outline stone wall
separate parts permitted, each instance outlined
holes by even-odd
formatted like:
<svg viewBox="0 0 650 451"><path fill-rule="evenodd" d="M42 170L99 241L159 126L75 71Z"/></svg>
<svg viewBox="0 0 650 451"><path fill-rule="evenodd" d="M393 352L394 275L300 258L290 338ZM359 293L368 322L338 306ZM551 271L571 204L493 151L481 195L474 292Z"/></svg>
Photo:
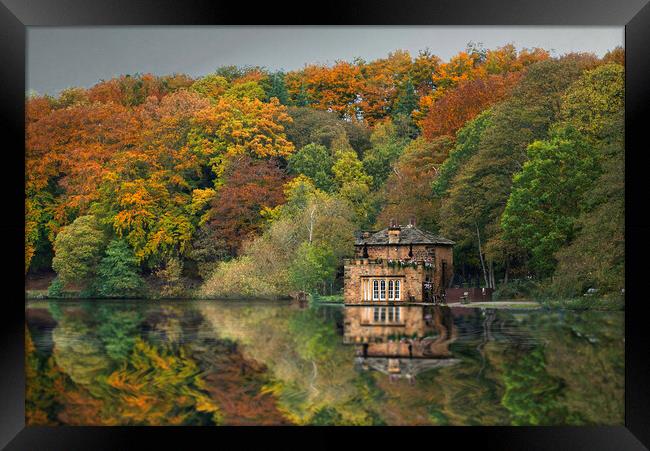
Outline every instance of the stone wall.
<svg viewBox="0 0 650 451"><path fill-rule="evenodd" d="M377 259L382 259L385 263L389 260L410 260L422 262L425 258L433 262L435 270L419 276L418 280L412 275L409 287L419 303L422 299L422 288L421 283L425 281L427 274L433 281L436 294L442 294L453 278L453 247L446 245L412 245L413 257L409 259L409 245L388 245L384 246L368 246L368 259L361 258L363 251L363 246L356 246L355 258L349 262L357 262L366 268L354 268L354 264L345 263L345 289L344 294L346 301L354 298L353 294L360 291L359 282L359 277L363 275L379 275L383 276L403 274L401 272L385 273L380 268L377 273L369 273L368 262ZM392 271L403 271L414 268L396 268ZM445 270L443 278L443 263L446 263ZM404 275L412 273L405 272ZM353 283L357 285L352 288Z"/></svg>
<svg viewBox="0 0 650 451"><path fill-rule="evenodd" d="M436 256L435 261L436 274L434 280L436 292L439 294L443 293L452 279L454 270L453 269L453 250L451 246L436 246L435 251ZM446 270L444 276L445 287L442 286L443 278L443 262L446 262Z"/></svg>
<svg viewBox="0 0 650 451"><path fill-rule="evenodd" d="M346 303L356 303L362 301L361 278L365 276L388 277L401 278L401 302L408 302L412 294L415 302L422 302L422 283L428 278L433 281L434 270L425 268L423 264L420 264L416 267L393 267L389 266L387 260L377 264L373 259L346 259L344 269L344 299Z"/></svg>
<svg viewBox="0 0 650 451"><path fill-rule="evenodd" d="M384 246L368 246L368 258L373 259L381 258L386 260L391 259L399 260L400 259L409 259L409 245L386 245ZM435 246L426 245L413 245L413 260L423 260L426 258L435 258ZM361 258L363 254L363 246L357 246L355 250L355 257Z"/></svg>

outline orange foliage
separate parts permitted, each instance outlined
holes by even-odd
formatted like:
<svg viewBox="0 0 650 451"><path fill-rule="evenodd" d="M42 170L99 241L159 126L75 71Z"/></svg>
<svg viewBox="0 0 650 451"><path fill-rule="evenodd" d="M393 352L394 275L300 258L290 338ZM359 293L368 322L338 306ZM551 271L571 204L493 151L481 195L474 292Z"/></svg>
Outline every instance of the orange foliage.
<svg viewBox="0 0 650 451"><path fill-rule="evenodd" d="M360 108L363 119L371 125L390 114L401 85L409 78L409 73L412 67L412 62L409 53L404 51L399 51L389 54L387 59L378 59L363 65L362 69L363 79L359 86L359 97L358 108Z"/></svg>
<svg viewBox="0 0 650 451"><path fill-rule="evenodd" d="M135 145L139 126L130 113L123 106L112 103L104 104L79 104L66 108L51 111L49 115L28 123L26 137L26 180L27 190L37 191L46 187L52 178L58 179L58 185L65 190L56 208L55 219L62 225L68 224L70 213L83 214L91 202L98 197L97 187L106 173L107 165L120 150Z"/></svg>
<svg viewBox="0 0 650 451"><path fill-rule="evenodd" d="M445 96L433 103L426 116L420 123L423 135L429 140L445 135L453 136L466 122L472 119L482 111L505 98L508 93L521 77L522 72L517 72L500 75L490 75L485 78L460 82L456 88L447 91Z"/></svg>
<svg viewBox="0 0 650 451"><path fill-rule="evenodd" d="M288 73L285 80L290 97L295 98L306 95L312 107L319 109L336 112L340 117L355 118L357 110L356 102L361 82L361 71L359 66L348 62L340 61L333 66L315 65L306 66L303 70Z"/></svg>

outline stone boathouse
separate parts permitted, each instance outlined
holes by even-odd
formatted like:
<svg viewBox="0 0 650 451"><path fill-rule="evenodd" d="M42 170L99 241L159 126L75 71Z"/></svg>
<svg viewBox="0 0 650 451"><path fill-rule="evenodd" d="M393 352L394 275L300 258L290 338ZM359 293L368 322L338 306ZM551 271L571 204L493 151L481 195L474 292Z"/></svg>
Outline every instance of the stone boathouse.
<svg viewBox="0 0 650 451"><path fill-rule="evenodd" d="M405 226L397 225L393 220L389 227L380 231L358 231L355 242L355 257L344 261L344 300L346 304L409 303L432 303L444 300L445 289L453 276L453 241L430 233L417 228L413 219Z"/></svg>

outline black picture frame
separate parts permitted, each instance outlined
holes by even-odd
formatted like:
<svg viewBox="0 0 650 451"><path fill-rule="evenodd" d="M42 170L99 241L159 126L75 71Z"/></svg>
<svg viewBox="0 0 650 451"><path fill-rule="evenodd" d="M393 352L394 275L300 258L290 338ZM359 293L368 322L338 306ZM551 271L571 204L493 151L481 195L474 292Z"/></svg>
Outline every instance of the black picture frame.
<svg viewBox="0 0 650 451"><path fill-rule="evenodd" d="M364 437L365 446L416 446L417 442L443 444L442 440L451 440L447 447L471 438L487 449L622 450L647 449L650 445L649 415L650 335L645 319L644 284L640 276L648 253L649 220L645 219L648 150L645 126L650 103L650 7L647 0L578 0L568 3L562 0L527 1L517 0L459 0L429 1L423 0L335 2L293 5L288 4L191 0L176 2L164 0L0 0L0 105L2 130L3 170L0 176L5 212L0 223L4 246L3 295L0 335L0 445L12 450L139 449L156 437L182 450L207 438L216 446L225 446L224 434L239 440L238 448L247 449L246 442L281 440L284 447L314 448L339 446L341 428L335 431L325 428L256 428L253 434L243 428L167 428L25 427L24 396L24 306L16 300L24 294L24 118L26 26L42 26L284 24L317 25L606 25L625 26L626 80L626 279L626 354L625 427L484 427L393 430L385 428L344 430Z"/></svg>

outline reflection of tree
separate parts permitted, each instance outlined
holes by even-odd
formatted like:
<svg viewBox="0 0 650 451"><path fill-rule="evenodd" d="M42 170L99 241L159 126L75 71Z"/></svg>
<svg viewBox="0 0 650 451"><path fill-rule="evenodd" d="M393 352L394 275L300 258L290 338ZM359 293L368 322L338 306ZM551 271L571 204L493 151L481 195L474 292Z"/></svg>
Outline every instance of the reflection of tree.
<svg viewBox="0 0 650 451"><path fill-rule="evenodd" d="M376 424L382 422L373 411L376 405L364 380L359 383L359 376L353 368L353 350L342 345L334 323L323 319L318 310L293 310L288 307L256 304L253 308L229 305L205 303L199 307L209 324L224 337L242 343L242 351L247 358L264 364L271 372L271 381L265 386L264 390L275 395L280 409L290 421L299 424L310 424L314 421L334 421L338 424Z"/></svg>
<svg viewBox="0 0 650 451"><path fill-rule="evenodd" d="M264 365L244 357L237 343L226 339L216 339L212 338L208 340L199 340L192 342L189 346L192 359L196 361L201 369L202 378L205 382L205 390L214 401L219 405L223 415L223 424L230 425L279 425L288 423L277 408L276 401L273 395L264 391L264 385L269 382L267 369Z"/></svg>
<svg viewBox="0 0 650 451"><path fill-rule="evenodd" d="M60 382L62 376L55 366L52 357L39 355L34 346L29 330L25 328L25 346L26 350L25 361L25 380L26 384L25 401L26 425L57 425L56 415L60 407L56 389L56 385Z"/></svg>
<svg viewBox="0 0 650 451"><path fill-rule="evenodd" d="M65 311L53 333L54 348L53 353L57 365L77 384L88 386L92 386L98 376L109 371L112 363L104 351L102 343L92 329L94 325L90 323L88 319L83 317L83 313L76 309Z"/></svg>
<svg viewBox="0 0 650 451"><path fill-rule="evenodd" d="M217 404L206 393L198 365L187 355L184 347L178 344L178 339L182 334L182 330L172 338L170 343L159 346L147 343L137 336L141 313L109 305L96 308L91 305L63 309L59 315L59 323L53 334L55 344L53 352L56 362L69 377L55 390L63 408L58 417L65 424L85 424L106 425L129 424L155 425L212 424L221 422L221 415ZM161 330L169 331L168 323L183 323L174 312L167 309L157 319ZM183 314L188 309L179 309Z"/></svg>
<svg viewBox="0 0 650 451"><path fill-rule="evenodd" d="M556 425L565 424L569 414L567 409L562 402L563 383L561 379L547 374L545 366L544 351L540 346L531 351L527 350L504 365L504 374L505 392L502 399L502 403L510 412L512 424L517 425Z"/></svg>
<svg viewBox="0 0 650 451"><path fill-rule="evenodd" d="M571 414L567 421L571 424L620 425L624 424L624 315L620 312L563 312L554 314L549 313L526 316L525 323L536 335L548 343L544 349L545 367L550 376L562 379L564 387L562 401Z"/></svg>
<svg viewBox="0 0 650 451"><path fill-rule="evenodd" d="M238 424L442 424L623 424L623 315L598 312L565 313L496 311L459 316L444 308L441 316L432 315L426 326L437 330L423 341L439 341L459 362L454 366L420 372L414 385L403 380L391 381L380 373L354 370L355 347L345 345L336 328L342 312L327 308L301 309L270 303L199 303L189 305L151 304L59 304L55 310L58 322L53 334L52 355L34 349L31 335L26 336L27 420L29 424Z"/></svg>
<svg viewBox="0 0 650 451"><path fill-rule="evenodd" d="M182 346L175 352L164 347L157 347L137 338L128 363L112 373L105 380L107 394L103 411L103 416L106 424L145 425L184 425L217 424L221 423L221 413L217 405L205 392L205 384L200 376L198 365L188 357Z"/></svg>
<svg viewBox="0 0 650 451"><path fill-rule="evenodd" d="M97 330L98 335L105 348L107 355L112 359L116 361L123 361L128 357L134 345L141 320L139 312L131 310L110 308L104 307L99 309L99 324Z"/></svg>

